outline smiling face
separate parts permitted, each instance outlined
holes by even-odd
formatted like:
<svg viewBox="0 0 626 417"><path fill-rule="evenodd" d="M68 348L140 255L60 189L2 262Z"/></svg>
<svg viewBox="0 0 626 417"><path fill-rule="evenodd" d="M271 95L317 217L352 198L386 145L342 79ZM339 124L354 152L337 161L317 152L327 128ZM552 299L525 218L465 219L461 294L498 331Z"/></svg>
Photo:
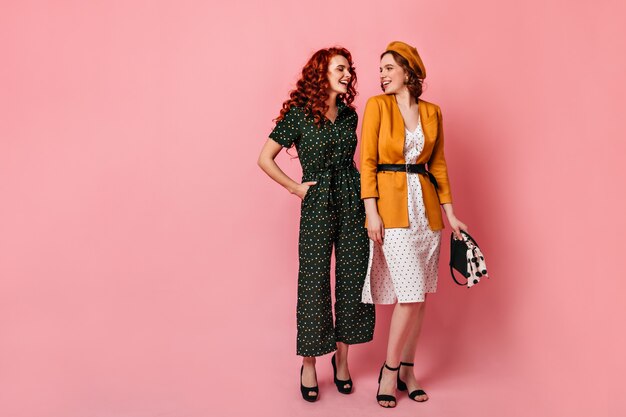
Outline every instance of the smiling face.
<svg viewBox="0 0 626 417"><path fill-rule="evenodd" d="M385 94L396 94L406 88L406 83L408 75L406 71L398 64L391 53L387 53L382 56L380 64L380 77L381 87Z"/></svg>
<svg viewBox="0 0 626 417"><path fill-rule="evenodd" d="M343 55L336 55L331 58L328 67L328 74L329 87L328 89L329 93L344 94L348 93L348 87L352 79L351 67L348 60Z"/></svg>

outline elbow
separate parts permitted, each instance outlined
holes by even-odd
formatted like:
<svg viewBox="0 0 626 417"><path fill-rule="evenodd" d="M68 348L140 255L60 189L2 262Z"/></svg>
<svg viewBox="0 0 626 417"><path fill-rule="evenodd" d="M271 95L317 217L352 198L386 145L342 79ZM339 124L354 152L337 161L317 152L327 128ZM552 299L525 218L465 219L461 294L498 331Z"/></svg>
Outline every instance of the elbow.
<svg viewBox="0 0 626 417"><path fill-rule="evenodd" d="M265 159L262 154L258 157L257 164L263 171L267 170L265 168L267 165L266 157Z"/></svg>

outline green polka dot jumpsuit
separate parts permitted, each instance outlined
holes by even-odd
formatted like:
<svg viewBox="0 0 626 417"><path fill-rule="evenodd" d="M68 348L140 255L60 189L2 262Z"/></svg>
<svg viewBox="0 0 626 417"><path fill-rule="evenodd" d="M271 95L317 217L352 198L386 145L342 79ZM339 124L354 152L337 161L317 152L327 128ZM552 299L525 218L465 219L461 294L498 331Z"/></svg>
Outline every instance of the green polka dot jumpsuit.
<svg viewBox="0 0 626 417"><path fill-rule="evenodd" d="M291 147L294 143L303 169L303 181L318 181L307 192L302 202L299 238L299 263L297 317L297 354L301 356L319 356L336 350L336 341L351 344L367 342L373 339L375 316L373 305L361 303L361 294L368 266L369 246L367 231L363 226L365 218L364 206L360 196L360 175L355 167L353 159L357 143L356 130L358 117L355 111L338 99L338 114L334 124L327 120L320 128L315 125L312 118L305 115L302 109L293 107L272 131L269 137L284 147ZM330 280L331 254L334 245L335 252L335 320L333 321Z"/></svg>

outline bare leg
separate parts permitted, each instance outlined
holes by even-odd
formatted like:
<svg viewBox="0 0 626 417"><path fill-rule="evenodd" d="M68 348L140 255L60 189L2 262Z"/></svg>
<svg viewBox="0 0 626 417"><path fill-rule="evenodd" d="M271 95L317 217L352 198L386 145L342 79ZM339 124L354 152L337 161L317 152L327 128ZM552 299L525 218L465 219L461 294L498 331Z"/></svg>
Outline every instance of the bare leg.
<svg viewBox="0 0 626 417"><path fill-rule="evenodd" d="M403 348L419 310L419 303L399 303L395 306L391 321L386 360L387 365L394 368L399 365ZM382 378L380 383L379 394L395 395L397 372L391 371L384 369L382 374ZM383 406L395 406L395 402L382 401L378 402Z"/></svg>
<svg viewBox="0 0 626 417"><path fill-rule="evenodd" d="M413 322L402 351L401 358L402 362L412 363L414 362L417 345L422 326L425 310L425 302L419 303L419 307L415 321ZM407 384L408 392L411 392L422 388L417 381L414 375L414 367L402 366L400 370L400 379ZM415 401L424 401L428 399L428 395L420 395L415 397Z"/></svg>
<svg viewBox="0 0 626 417"><path fill-rule="evenodd" d="M306 387L313 387L317 386L316 371L315 372L316 357L303 357L303 361L302 384ZM313 397L317 395L317 393L309 391L309 396Z"/></svg>
<svg viewBox="0 0 626 417"><path fill-rule="evenodd" d="M342 381L350 379L350 374L348 368L348 357L349 345L342 342L337 342L337 350L335 354L335 358L337 367L337 378ZM345 384L343 388L349 388L351 384Z"/></svg>

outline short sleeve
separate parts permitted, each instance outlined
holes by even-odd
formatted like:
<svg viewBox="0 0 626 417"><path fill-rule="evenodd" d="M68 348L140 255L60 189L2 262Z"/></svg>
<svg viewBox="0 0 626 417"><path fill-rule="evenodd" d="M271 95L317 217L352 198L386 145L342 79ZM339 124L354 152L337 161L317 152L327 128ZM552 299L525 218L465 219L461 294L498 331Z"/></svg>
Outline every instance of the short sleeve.
<svg viewBox="0 0 626 417"><path fill-rule="evenodd" d="M300 132L302 117L302 113L298 108L292 107L287 113L283 119L278 122L270 134L269 137L279 144L284 147L289 148L300 139Z"/></svg>

